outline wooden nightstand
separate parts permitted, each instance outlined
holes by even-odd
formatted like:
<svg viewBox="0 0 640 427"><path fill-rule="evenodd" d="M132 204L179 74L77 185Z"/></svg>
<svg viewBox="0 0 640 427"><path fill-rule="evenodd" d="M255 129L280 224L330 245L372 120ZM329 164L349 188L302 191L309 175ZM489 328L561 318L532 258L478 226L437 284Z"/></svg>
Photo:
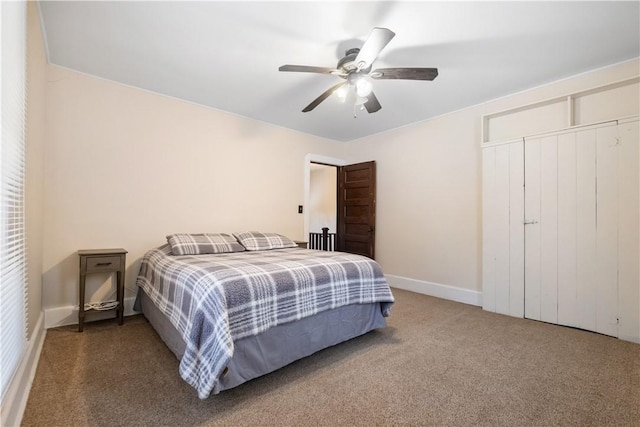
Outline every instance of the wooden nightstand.
<svg viewBox="0 0 640 427"><path fill-rule="evenodd" d="M121 248L115 249L78 250L80 264L79 277L79 332L83 331L84 318L87 310L85 310L85 280L87 274L96 273L105 273L113 272L117 273L117 283L116 287L117 299L117 306L107 310L99 310L102 311L116 311L116 316L119 320L119 324L123 325L124 305L124 278L126 262L126 255L127 251Z"/></svg>
<svg viewBox="0 0 640 427"><path fill-rule="evenodd" d="M294 241L298 246L298 247L306 249L308 248L308 242L304 241Z"/></svg>

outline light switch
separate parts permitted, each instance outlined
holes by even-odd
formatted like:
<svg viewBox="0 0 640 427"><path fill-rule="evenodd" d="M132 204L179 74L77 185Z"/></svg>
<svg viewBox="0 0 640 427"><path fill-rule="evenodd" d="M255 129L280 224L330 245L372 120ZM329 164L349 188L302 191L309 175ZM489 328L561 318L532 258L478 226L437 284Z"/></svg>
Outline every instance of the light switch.
<svg viewBox="0 0 640 427"><path fill-rule="evenodd" d="M303 213L303 205L298 205L298 213L301 214Z"/></svg>

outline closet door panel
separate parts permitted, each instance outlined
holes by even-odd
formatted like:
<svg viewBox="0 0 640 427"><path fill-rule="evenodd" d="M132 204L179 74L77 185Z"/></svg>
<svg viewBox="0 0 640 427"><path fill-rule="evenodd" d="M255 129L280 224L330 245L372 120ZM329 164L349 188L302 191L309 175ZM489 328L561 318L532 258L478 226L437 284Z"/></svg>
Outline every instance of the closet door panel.
<svg viewBox="0 0 640 427"><path fill-rule="evenodd" d="M495 312L495 239L497 224L494 214L495 209L495 147L482 148L483 162L483 258L483 309L490 311Z"/></svg>
<svg viewBox="0 0 640 427"><path fill-rule="evenodd" d="M576 278L577 272L576 268L577 258L577 199L576 194L577 190L576 173L576 133L558 135L558 258L557 262L558 270L558 323L562 325L578 327L576 308L577 282Z"/></svg>
<svg viewBox="0 0 640 427"><path fill-rule="evenodd" d="M596 141L594 130L589 130L576 133L576 208L577 212L576 221L576 241L577 245L576 262L576 307L578 327L594 331L596 327L596 263L597 259L596 244Z"/></svg>
<svg viewBox="0 0 640 427"><path fill-rule="evenodd" d="M557 323L558 266L558 175L557 136L551 136L541 139L540 146L541 150L540 157L540 219L539 223L540 237L540 320L551 323Z"/></svg>
<svg viewBox="0 0 640 427"><path fill-rule="evenodd" d="M617 127L611 126L596 130L596 175L597 179L596 192L596 239L598 260L597 265L596 310L596 332L607 335L618 336L618 148Z"/></svg>
<svg viewBox="0 0 640 427"><path fill-rule="evenodd" d="M506 144L483 148L483 309L513 316L524 317L524 231L523 227L524 205L524 162L523 141L516 141Z"/></svg>
<svg viewBox="0 0 640 427"><path fill-rule="evenodd" d="M510 249L509 304L509 313L511 316L524 317L524 303L525 299L524 290L524 249L525 251L524 241L524 147L522 142L510 144L509 178L510 192Z"/></svg>
<svg viewBox="0 0 640 427"><path fill-rule="evenodd" d="M640 175L639 168L640 159L639 124L638 121L619 125L618 130L619 137L618 158L619 165L618 174L618 191L620 204L625 208L618 211L619 230L619 271L618 282L619 338L637 342L640 342L640 218Z"/></svg>
<svg viewBox="0 0 640 427"><path fill-rule="evenodd" d="M509 180L510 176L509 170L510 152L509 145L496 146L495 163L495 208L494 213L495 219L498 225L495 230L495 252L496 256L495 269L495 312L503 314L509 314L510 274L510 188Z"/></svg>
<svg viewBox="0 0 640 427"><path fill-rule="evenodd" d="M597 259L596 266L597 270L596 303L596 332L608 335L617 336L618 263L618 150L617 127L611 126L596 130L596 174L597 178L596 193L596 228Z"/></svg>
<svg viewBox="0 0 640 427"><path fill-rule="evenodd" d="M540 250L541 246L540 225L540 208L541 192L540 169L541 139L526 139L525 144L525 221L529 224L525 225L525 317L536 320L540 320L541 288L541 280L540 273L541 263Z"/></svg>

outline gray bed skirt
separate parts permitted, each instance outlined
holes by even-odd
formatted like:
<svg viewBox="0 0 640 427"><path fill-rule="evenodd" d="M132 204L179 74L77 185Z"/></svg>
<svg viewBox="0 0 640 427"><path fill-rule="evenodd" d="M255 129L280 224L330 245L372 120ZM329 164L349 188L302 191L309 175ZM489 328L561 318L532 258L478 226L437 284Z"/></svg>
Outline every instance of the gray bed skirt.
<svg viewBox="0 0 640 427"><path fill-rule="evenodd" d="M245 382L274 371L295 361L323 349L366 333L374 329L383 328L387 325L379 303L350 305L327 311L296 321L276 326L258 335L241 339L234 342L234 353L222 377L213 389L214 394L237 386ZM164 315L152 302L143 290L139 288L134 309L141 311L164 342L180 361L185 349L185 343L176 329Z"/></svg>

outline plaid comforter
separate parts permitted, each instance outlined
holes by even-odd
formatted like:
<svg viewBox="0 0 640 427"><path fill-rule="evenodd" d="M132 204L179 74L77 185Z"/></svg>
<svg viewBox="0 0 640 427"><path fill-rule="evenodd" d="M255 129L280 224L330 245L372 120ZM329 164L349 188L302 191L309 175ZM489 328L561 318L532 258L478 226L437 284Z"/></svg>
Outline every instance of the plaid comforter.
<svg viewBox="0 0 640 427"><path fill-rule="evenodd" d="M201 399L208 397L234 351L234 340L258 334L274 326L313 315L323 311L351 304L381 302L383 313L387 317L394 299L378 264L374 261L362 256L338 252L314 251L296 248L249 252L240 252L220 254L173 256L168 245L147 252L142 261L137 283L180 332L186 344L186 349L180 364L180 373L183 379L196 388Z"/></svg>

